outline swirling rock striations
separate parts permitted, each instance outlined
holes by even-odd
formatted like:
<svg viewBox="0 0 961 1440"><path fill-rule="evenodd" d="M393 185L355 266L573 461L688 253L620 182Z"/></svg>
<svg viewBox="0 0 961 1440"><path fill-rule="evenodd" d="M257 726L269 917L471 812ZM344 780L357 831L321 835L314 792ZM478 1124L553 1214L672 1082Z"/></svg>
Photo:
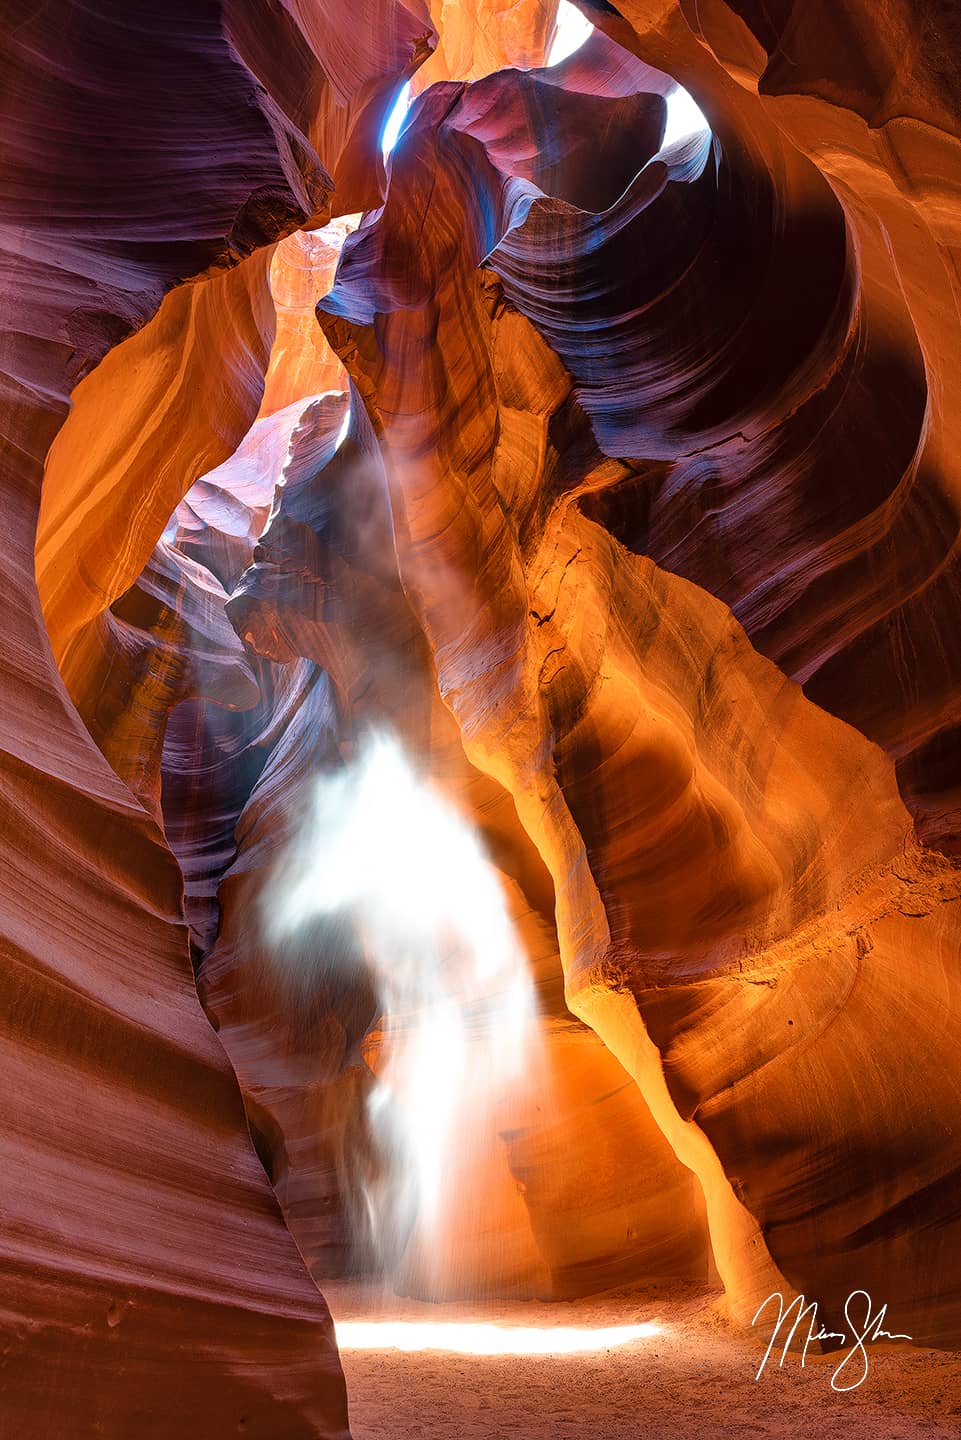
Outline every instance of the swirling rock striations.
<svg viewBox="0 0 961 1440"><path fill-rule="evenodd" d="M314 1278L365 1262L354 1197L390 1171L366 1120L383 1035L361 938L346 926L317 926L278 957L263 940L264 903L317 776L340 773L367 728L389 723L418 767L481 832L537 983L552 1112L520 1095L501 1173L474 1176L488 1212L458 1235L448 1287L570 1294L654 1273L704 1274L705 1231L739 1319L775 1288L817 1296L830 1326L852 1287L868 1288L919 1342L959 1343L959 903L958 393L959 37L946 5L825 5L583 0L598 32L561 67L480 75L487 64L538 59L554 7L511 7L512 33L489 37L502 8L366 4L361 9L253 2L138 12L87 6L68 27L44 9L13 14L2 115L10 135L2 389L6 704L0 730L8 822L4 895L8 1214L2 1253L16 1342L5 1358L5 1391L20 1431L73 1436L78 1412L112 1435L166 1433L171 1369L185 1367L186 1435L345 1433L345 1400L327 1315L250 1149L234 1079L199 1005L188 958L242 1089L256 1146ZM695 95L713 130L663 145L673 76ZM423 64L422 93L386 166L379 131L394 94ZM364 210L330 281L342 234L281 235ZM315 293L322 340L303 322Z"/></svg>
<svg viewBox="0 0 961 1440"><path fill-rule="evenodd" d="M808 699L760 653L722 601L726 570L763 593L764 571L807 544L807 564L821 543L840 555L871 501L890 519L890 495L909 501L911 451L921 437L919 345L900 296L853 265L843 211L815 168L771 128L722 148L699 138L661 150L658 101L636 102L629 125L599 38L553 75L495 76L470 88L436 87L421 99L394 160L386 207L347 241L336 285L318 313L381 434L401 576L431 648L439 685L472 762L506 786L553 877L568 999L635 1075L660 1125L705 1187L715 1253L736 1312L749 1319L759 1299L786 1282L817 1296L836 1316L852 1280L883 1290L916 1338L957 1338L961 1276L949 1261L958 1222L951 1194L959 1157L946 1116L957 1107L958 971L940 959L958 924L956 871L918 846L889 761L869 741ZM840 409L854 430L876 413L876 385L896 382L872 497L839 493L830 468L812 469ZM691 482L742 449L753 457L739 495L733 471L723 473L739 525L713 573L683 561L710 544L716 506L690 495ZM593 106L595 131L609 123L603 157L585 175L576 143ZM707 511L665 547L669 499ZM783 297L784 347L773 351L772 313ZM771 455L766 507L759 495L764 451ZM751 265L736 253L738 233L751 236ZM731 288L710 286L727 258Z"/></svg>
<svg viewBox="0 0 961 1440"><path fill-rule="evenodd" d="M242 707L256 700L256 674L225 621L216 582L163 547L143 573L173 507L200 473L230 456L257 412L274 321L265 282L268 245L295 226L330 216L331 178L349 152L342 100L331 98L327 69L290 12L269 4L195 3L160 6L7 7L2 60L3 192L0 480L3 495L4 703L0 742L4 802L3 933L3 1226L0 1255L8 1333L2 1356L4 1428L21 1435L170 1435L346 1436L346 1400L328 1313L287 1231L249 1140L235 1078L198 1002L189 961L181 872L150 809L155 808L160 712L183 694L207 694ZM54 462L38 559L50 634L42 616L33 566L42 468L78 380L137 327L145 327L105 362L89 411L78 394L78 447ZM379 116L414 56L403 24L375 52L354 40L350 58L373 88L355 103L356 118L376 99ZM76 665L71 679L115 771L82 725L50 649ZM392 6L422 36L430 21ZM203 352L224 364L219 376L204 375ZM141 673L146 689L125 690L130 674Z"/></svg>
<svg viewBox="0 0 961 1440"><path fill-rule="evenodd" d="M114 349L73 391L71 412L52 445L45 470L36 549L38 587L55 653L63 666L84 628L136 582L173 510L193 480L231 458L258 412L274 331L274 315L267 278L268 255L261 251L239 266L200 283L177 287L165 298L153 320Z"/></svg>
<svg viewBox="0 0 961 1440"><path fill-rule="evenodd" d="M953 855L958 849L957 739L960 654L952 638L959 595L957 552L959 329L955 263L961 168L961 120L957 107L958 18L951 6L895 4L880 14L868 6L712 4L693 7L625 0L615 17L587 5L596 24L688 86L710 119L724 157L740 169L739 154L777 205L766 228L753 221L723 253L724 279L708 309L717 309L729 284L748 286L730 334L736 384L665 456L670 466L638 489L642 519L631 543L725 599L756 644L817 701L884 747L896 762L900 787L925 843ZM680 353L681 397L708 381L715 356ZM784 251L785 274L775 292L767 288L772 266L756 246Z"/></svg>
<svg viewBox="0 0 961 1440"><path fill-rule="evenodd" d="M272 751L237 825L237 856L219 888L220 931L199 972L200 990L241 1080L252 1124L293 1233L317 1278L385 1263L369 1221L369 1197L404 1180L370 1125L370 1104L381 1039L376 1026L382 1006L356 925L342 917L320 922L278 952L265 924L288 845L294 840L317 775L337 776L367 731L390 729L415 763L479 829L506 892L511 916L534 967L540 999L543 1056L526 1097L513 1096L515 1119L499 1146L505 1163L471 1168L439 1272L411 1245L401 1283L421 1294L534 1293L567 1296L649 1274L703 1275L707 1267L701 1202L625 1073L592 1034L565 1010L552 918L553 888L504 791L468 764L449 713L440 702L424 637L400 588L380 451L368 418L355 393L347 415L345 396L329 395L312 402L295 433L269 522L226 609L247 646L276 664L309 658L299 705L290 698ZM429 1250L435 1253L441 1238L432 1229Z"/></svg>

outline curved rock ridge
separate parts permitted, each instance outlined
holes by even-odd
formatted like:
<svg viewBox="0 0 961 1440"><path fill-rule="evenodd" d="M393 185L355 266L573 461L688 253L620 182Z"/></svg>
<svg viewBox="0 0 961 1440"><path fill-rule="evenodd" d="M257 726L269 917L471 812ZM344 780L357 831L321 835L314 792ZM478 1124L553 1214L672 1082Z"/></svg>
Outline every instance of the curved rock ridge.
<svg viewBox="0 0 961 1440"><path fill-rule="evenodd" d="M232 455L254 419L300 395L295 351L306 351L307 367L326 352L333 381L340 367L322 342L311 345L298 327L297 258L306 248L334 262L347 221L323 222L380 202L385 182L378 139L396 85L427 57L434 32L422 5L388 7L367 48L339 40L321 52L306 47L339 22L255 2L170 13L169 28L131 12L125 25L114 25L109 6L84 10L67 43L42 16L16 28L5 122L18 139L7 160L14 184L29 189L35 210L17 217L21 237L11 255L10 380L32 389L31 357L45 338L63 346L71 383L98 365L73 396L73 410L47 463L37 554L38 577L44 611L59 660L72 637L134 582L175 505L192 482ZM101 97L98 124L126 139L107 178L79 139L85 91ZM77 234L44 230L47 213L30 140L49 165L60 161L69 173L47 179L51 195L74 195ZM278 346L292 395L264 394L264 374L279 318ZM332 180L319 161L315 146L360 177ZM125 185L136 199L113 235L109 218ZM49 104L56 145L43 151L43 121L29 108ZM306 221L313 229L272 253L265 245ZM190 89L191 104L167 105L180 84ZM126 77L119 90L104 78L115 69ZM121 108L138 95L136 120ZM149 187L132 183L140 173L150 174ZM25 288L42 300L26 306ZM171 287L202 274L203 282Z"/></svg>
<svg viewBox="0 0 961 1440"><path fill-rule="evenodd" d="M171 709L187 698L200 695L218 707L243 711L253 708L260 698L257 678L224 614L225 592L211 572L161 541L136 585L87 628L62 667L64 678L91 734L119 776L161 824L160 767L166 720Z"/></svg>
<svg viewBox="0 0 961 1440"><path fill-rule="evenodd" d="M189 699L186 690L170 705L170 696L159 698L154 720L153 751L163 750L156 777L161 787L164 831L184 873L187 913L195 958L198 964L216 937L220 915L216 889L236 855L235 827L284 724L295 714L304 692L304 676L260 657L237 637L225 613L227 599L250 565L270 516L278 479L284 473L292 437L305 429L312 435L311 417L335 407L338 427L344 412L344 397L336 391L325 396L302 396L273 413L260 414L232 456L193 485L171 517L158 550L168 543L206 578L206 588L219 594L220 622L230 630L230 648L257 677L253 703L238 707L210 690L195 686ZM293 364L312 380L328 378L331 362L323 357L314 371L301 353ZM267 387L279 353L287 358L291 351L277 338L267 371ZM165 642L161 627L154 624L151 637L160 647Z"/></svg>
<svg viewBox="0 0 961 1440"><path fill-rule="evenodd" d="M636 1077L657 1121L704 1187L715 1254L736 1314L747 1320L771 1290L796 1285L837 1317L852 1282L879 1289L918 1339L958 1339L961 1274L948 1260L959 1222L950 1195L959 1155L945 1116L957 1105L958 969L941 957L959 922L956 871L918 846L888 758L859 733L813 703L755 648L727 605L702 586L659 568L644 535L629 535L644 482L671 486L678 435L712 444L745 402L786 409L785 386L813 373L812 344L826 343L859 369L872 347L847 335L872 314L872 287L851 268L844 213L814 167L768 128L763 167L756 137L709 146L698 139L662 153L659 101L651 98L648 136L610 94L598 66L592 126L609 137L590 177L594 222L585 214L577 139L565 172L564 140L583 132L582 92L552 88L550 130L536 127L548 80L504 73L470 88L436 86L420 100L395 154L386 206L346 242L335 286L317 312L367 408L384 453L399 574L430 647L438 684L472 763L504 786L552 876L567 999ZM721 296L700 330L686 318L709 304L706 273L734 249L733 213L774 216L781 247L749 228L772 257L733 286L740 324ZM812 301L785 300L789 352L751 373L772 300L807 257ZM899 365L917 366L913 330L896 296L882 322ZM856 425L860 388L849 380L840 390ZM667 372L672 341L685 367ZM792 422L820 434L810 415Z"/></svg>
<svg viewBox="0 0 961 1440"><path fill-rule="evenodd" d="M80 632L136 581L176 506L193 480L232 456L258 412L275 328L267 276L268 255L261 251L242 264L205 282L181 286L170 292L152 321L119 345L75 388L69 417L51 447L45 468L36 551L37 582L51 639L60 664Z"/></svg>
<svg viewBox="0 0 961 1440"><path fill-rule="evenodd" d="M145 695L150 696L150 794L159 798L165 834L184 874L186 914L197 964L212 944L219 924L216 887L235 857L234 827L276 740L276 728L284 714L288 676L243 647L228 621L224 608L230 592L247 568L270 513L277 477L282 473L291 438L313 401L303 397L256 419L232 456L193 484L172 515L146 572L169 550L200 583L201 599L216 595L218 640L223 625L229 633L217 679L234 678L234 687L217 690L207 683L185 629L187 589L176 598L170 610L147 615ZM125 741L109 729L98 731L97 716L104 705L85 670L86 698L73 686L79 709L105 754L117 753L116 765L122 765ZM179 654L184 682L176 693L158 686L158 661L165 655L169 628L179 629L185 643ZM115 614L135 603L140 581L112 607ZM134 677L121 664L122 688L129 692ZM247 704L238 703L237 688L247 695Z"/></svg>
<svg viewBox="0 0 961 1440"><path fill-rule="evenodd" d="M279 410L258 416L233 453L225 462L204 474L189 489L169 519L161 538L212 572L225 588L232 587L249 563L253 549L267 522L277 479L283 469L291 438L309 401L300 396Z"/></svg>
<svg viewBox="0 0 961 1440"><path fill-rule="evenodd" d="M629 542L725 599L757 645L817 701L883 746L896 762L901 791L925 842L951 855L959 849L957 746L960 655L953 638L958 600L958 284L954 260L961 209L961 120L957 99L958 20L953 8L936 2L885 7L731 3L674 6L655 0L626 0L617 8L584 4L597 26L686 85L710 120L726 156L744 153L766 188L777 196L786 164L810 192L799 211L792 278L764 298L770 266L753 269L754 295L731 337L760 372L778 376L781 391L754 408L754 380L746 374L705 453L693 455L689 436L626 505L643 516ZM755 245L780 246L779 219L765 241L762 227L751 226L752 241L726 250L731 278L756 265ZM813 204L812 175L821 195Z"/></svg>
<svg viewBox="0 0 961 1440"><path fill-rule="evenodd" d="M159 706L123 681L156 665L156 621L172 626L163 672L164 702L211 688L230 705L255 701L258 675L225 625L217 583L162 547L150 558L173 507L199 474L229 457L257 414L273 327L263 245L331 213L331 179L350 150L325 67L278 5L192 2L157 6L7 6L0 82L3 152L0 349L0 485L3 494L4 706L0 729L5 848L2 885L4 1165L0 1266L8 1328L2 1364L5 1429L51 1437L184 1435L347 1436L346 1397L328 1313L290 1236L251 1146L235 1078L199 1004L191 972L181 873L158 825L129 785L154 807ZM350 57L374 87L354 104L373 129L416 55L402 25L375 55L355 40ZM89 377L102 391L89 408L77 392L77 449L67 438L45 486L39 565L48 633L33 568L43 466L79 381L133 330L141 331ZM53 656L69 661L72 643L88 644L88 666L75 651L77 692L101 676L100 717L115 746L110 767L79 718ZM204 653L206 674L184 678ZM336 202L357 209L346 184ZM417 10L408 30L428 29Z"/></svg>

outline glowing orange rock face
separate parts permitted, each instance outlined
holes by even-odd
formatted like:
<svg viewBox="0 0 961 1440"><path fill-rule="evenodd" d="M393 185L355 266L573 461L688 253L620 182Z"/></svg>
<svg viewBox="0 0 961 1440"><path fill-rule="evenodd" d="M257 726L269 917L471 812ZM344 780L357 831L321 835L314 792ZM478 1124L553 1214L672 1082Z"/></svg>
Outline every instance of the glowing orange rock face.
<svg viewBox="0 0 961 1440"><path fill-rule="evenodd" d="M418 93L439 80L474 81L508 65L526 69L544 64L553 30L557 5L556 0L479 0L475 5L439 5L437 17L438 40L434 52L416 74L413 87Z"/></svg>
<svg viewBox="0 0 961 1440"><path fill-rule="evenodd" d="M638 151L643 116L621 133L612 122L604 155L581 173L575 139L570 171L554 162L567 127L585 133L581 106L593 104L597 128L621 103L598 43L573 59L564 78L493 76L465 93L449 88L426 95L395 156L386 207L347 249L333 291L318 306L382 437L398 558L469 758L507 788L552 877L568 1002L607 1042L637 1081L676 1153L701 1176L716 1258L738 1315L787 1282L839 1309L853 1269L904 1313L908 1332L931 1337L956 1334L955 1280L943 1278L943 1247L933 1236L956 1222L948 1177L955 1171L953 1139L927 1128L926 1163L938 1178L920 1186L909 1167L899 1169L898 1195L885 1191L891 1157L915 1146L923 1101L897 1079L910 1053L923 1090L954 1091L958 974L944 975L940 935L957 932L957 875L938 855L920 851L889 760L863 736L817 706L750 644L749 635L705 587L722 570L741 588L746 625L763 616L766 650L797 624L805 601L811 626L824 627L817 604L841 603L844 587L785 592L761 604L793 547L813 544L805 527L772 552L762 550L764 534L797 517L798 490L817 553L840 555L868 495L840 497L817 490L817 439L828 440L841 404L856 425L870 403L852 377L875 364L892 375L887 336L898 334L904 405L885 421L921 440L911 389L918 348L899 293L883 304L876 277L845 266L844 215L815 170L771 132L759 142L783 157L775 183L753 149L731 145L720 168L704 140L661 153L624 188L614 132ZM753 268L732 263L717 316L730 303L730 318L711 331L707 274L716 274L726 232L770 212L779 185L779 248L755 234L772 259ZM799 270L804 304L785 301L789 352L762 349L771 324L772 265ZM821 346L850 377L829 407L815 368ZM904 453L892 440L873 467L901 486ZM699 515L686 534L666 544L673 511ZM537 147L535 120L551 104L551 146ZM392 259L405 256L404 283L379 284ZM877 355L860 327L887 315ZM873 1024L863 1007L886 995Z"/></svg>
<svg viewBox="0 0 961 1440"><path fill-rule="evenodd" d="M314 311L318 296L330 290L344 240L360 219L360 215L340 217L316 232L297 231L279 243L270 262L269 283L276 316L276 328L259 414L265 416L309 395L346 389L346 374L316 322Z"/></svg>
<svg viewBox="0 0 961 1440"><path fill-rule="evenodd" d="M954 262L961 171L952 36L941 7L842 7L853 43L834 43L837 7L626 4L591 10L600 32L560 69L482 76L486 67L541 59L550 6L493 7L443 7L436 72L385 172L379 130L396 89L427 59L427 7L220 7L123 31L88 9L71 58L45 11L15 29L8 120L21 246L9 254L3 361L7 705L0 726L10 836L3 880L9 1037L2 1056L17 1222L1 1242L21 1338L10 1402L21 1430L67 1435L77 1407L115 1435L162 1433L170 1374L190 1355L187 1435L231 1434L250 1417L269 1435L344 1434L344 1397L325 1307L310 1279L373 1261L357 1198L397 1178L370 1116L391 1039L363 928L339 915L271 947L261 923L316 778L350 768L370 727L389 727L419 772L481 837L538 996L541 1060L496 1110L464 1114L483 1141L460 1157L442 1275L415 1225L402 1280L429 1294L506 1290L564 1295L655 1274L705 1274L707 1237L739 1318L777 1287L818 1295L827 1325L852 1287L867 1287L918 1340L959 1340L958 1133L958 590L959 326ZM690 87L714 131L661 146L668 75ZM191 982L187 925L202 997L241 1084L251 1131L302 1254L293 1246L247 1141L238 1093ZM364 223L344 243L323 223L364 207ZM84 96L102 97L96 148Z"/></svg>
<svg viewBox="0 0 961 1440"><path fill-rule="evenodd" d="M217 580L156 547L175 505L199 473L229 458L257 413L274 323L263 248L294 227L325 222L341 143L324 143L325 68L281 7L202 3L182 7L94 6L7 10L2 58L3 206L0 420L4 539L1 567L9 614L1 643L5 699L0 735L4 803L2 900L3 1152L0 1253L6 1323L1 1427L22 1435L217 1435L346 1436L346 1399L327 1308L306 1271L251 1147L235 1079L195 995L184 916L182 876L158 824L160 747L170 702L213 685L226 704L252 704L251 667L225 620ZM112 351L90 404L77 393L76 450L66 441L52 462L37 566L50 629L45 628L33 570L42 470L79 380ZM393 37L373 54L353 42L352 60L390 92L410 60L410 40ZM52 646L104 752L98 749L67 693Z"/></svg>
<svg viewBox="0 0 961 1440"><path fill-rule="evenodd" d="M249 645L283 665L286 723L237 826L238 854L220 889L221 931L200 972L201 991L237 1070L293 1231L317 1279L374 1262L383 1242L369 1212L391 1204L418 1158L407 1150L400 1165L376 1123L393 1101L375 1086L433 997L429 978L383 1021L385 999L369 966L370 930L362 911L322 916L271 945L263 915L283 908L302 813L319 776L337 777L370 727L399 738L405 754L434 789L477 827L532 974L540 1012L522 1070L487 1101L467 1087L444 1162L443 1203L390 1257L396 1283L426 1295L529 1294L572 1295L648 1274L706 1274L705 1233L699 1196L657 1129L638 1091L592 1033L573 1019L564 1004L554 928L552 883L503 789L472 767L437 689L422 632L399 586L379 448L363 409L355 405L348 424L330 396L309 408L295 432L275 512L226 608ZM370 816L351 881L361 885L371 907L412 853L415 876L444 892L456 878L444 869L445 853L410 828L375 876L385 830L398 821L385 794ZM415 898L380 950L387 980L414 944L412 964L424 968L423 903ZM506 1023L487 996L466 1037L466 1071L483 1076L490 1027ZM321 890L350 837L316 838L306 843L325 847L313 884ZM438 980L456 1001L463 995L449 974L455 952L447 945ZM451 1034L449 1018L432 1037L440 1055ZM291 693L296 655L309 660ZM439 1092L456 1086L452 1075L435 1079ZM430 1106L414 1123L431 1128Z"/></svg>

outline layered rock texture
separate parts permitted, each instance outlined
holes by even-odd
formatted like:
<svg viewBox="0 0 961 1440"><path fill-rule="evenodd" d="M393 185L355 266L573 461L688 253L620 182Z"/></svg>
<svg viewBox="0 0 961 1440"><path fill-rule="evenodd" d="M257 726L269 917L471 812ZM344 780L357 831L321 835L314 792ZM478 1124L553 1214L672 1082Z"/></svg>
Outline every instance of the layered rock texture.
<svg viewBox="0 0 961 1440"><path fill-rule="evenodd" d="M1 1430L10 1436L345 1435L345 1394L327 1309L306 1271L250 1142L236 1080L197 998L189 957L181 872L160 826L158 707L204 689L231 706L254 704L259 693L226 618L215 578L177 553L153 548L190 480L232 454L257 413L274 327L264 246L294 227L328 218L333 181L375 91L374 132L429 17L391 5L394 26L376 42L337 43L327 67L297 8L192 2L184 5L8 6L2 55L3 204L0 424L3 504L4 696L0 758L3 776L3 1221L0 1245L4 1317ZM43 469L78 380L137 326L140 332L105 360L90 413L77 400L78 450L50 458L54 483L43 487L44 535L33 557ZM91 698L84 725L58 667Z"/></svg>
<svg viewBox="0 0 961 1440"><path fill-rule="evenodd" d="M4 636L3 1111L3 1420L13 1435L337 1436L348 1427L342 1377L318 1280L384 1263L365 1198L399 1180L370 1119L390 1033L361 925L330 917L277 944L266 921L319 778L348 775L370 731L391 733L426 784L476 833L525 955L538 1000L537 1056L457 1179L443 1275L422 1265L423 1238L391 1263L395 1282L422 1293L571 1295L652 1276L719 1274L742 1322L773 1289L804 1291L831 1324L851 1289L867 1288L920 1343L961 1341L961 872L959 569L961 35L949 4L582 3L595 34L562 65L540 69L554 29L553 5L222 3L123 8L102 3L63 13L15 5L3 54L2 435ZM699 103L711 128L663 142L675 81ZM405 82L419 93L393 155L380 155L386 112Z"/></svg>
<svg viewBox="0 0 961 1440"><path fill-rule="evenodd" d="M925 498L937 428L926 410L918 335L886 248L873 274L831 185L772 125L660 146L663 83L598 37L558 70L433 89L423 97L395 158L385 210L353 236L319 315L381 437L400 573L433 655L439 687L472 762L504 785L552 877L568 1005L594 1028L633 1075L678 1155L697 1172L704 1190L715 1256L736 1312L745 1319L772 1289L793 1284L837 1314L856 1271L866 1289L884 1289L917 1336L958 1335L956 1156L957 1065L956 872L949 862L951 794L921 803L916 735L923 710L929 754L942 715L932 690L954 699L947 626L928 688L918 652L904 650L901 604L922 604L885 580L872 544L927 568L927 606L951 580L909 527L935 523ZM948 503L951 476L940 473L936 514ZM537 146L537 125L549 113L551 145ZM606 125L602 158L589 138ZM884 710L886 737L869 719Z"/></svg>

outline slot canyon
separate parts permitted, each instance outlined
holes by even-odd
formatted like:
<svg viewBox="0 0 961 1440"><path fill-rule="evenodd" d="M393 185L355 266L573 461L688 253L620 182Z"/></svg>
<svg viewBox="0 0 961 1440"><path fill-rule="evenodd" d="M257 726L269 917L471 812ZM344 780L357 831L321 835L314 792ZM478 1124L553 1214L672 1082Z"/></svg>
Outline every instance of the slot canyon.
<svg viewBox="0 0 961 1440"><path fill-rule="evenodd" d="M952 0L6 0L2 51L0 473L3 494L0 938L0 1440L587 1440L961 1436L961 15Z"/></svg>

